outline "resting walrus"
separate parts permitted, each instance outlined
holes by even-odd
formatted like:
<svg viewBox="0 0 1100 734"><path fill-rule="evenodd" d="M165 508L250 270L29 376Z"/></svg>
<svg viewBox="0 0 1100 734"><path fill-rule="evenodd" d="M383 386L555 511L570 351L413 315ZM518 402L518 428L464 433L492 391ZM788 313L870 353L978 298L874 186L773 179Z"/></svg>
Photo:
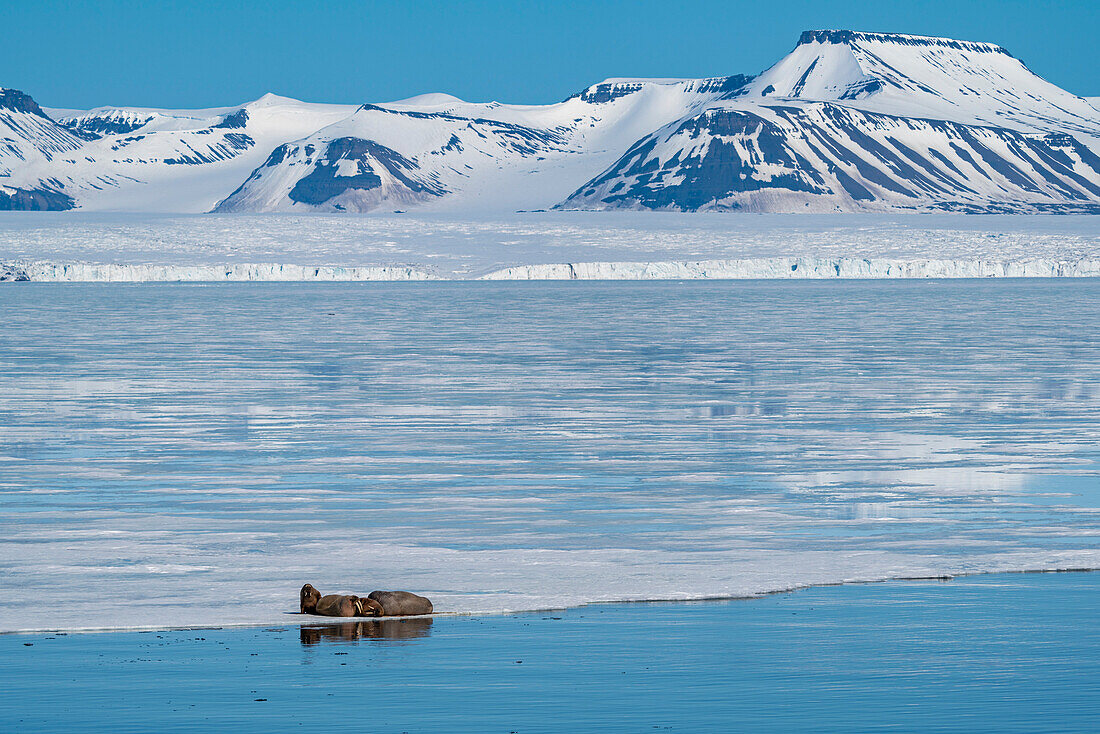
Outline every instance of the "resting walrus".
<svg viewBox="0 0 1100 734"><path fill-rule="evenodd" d="M367 598L379 604L382 611L381 616L399 616L432 614L434 605L427 598L405 591L376 591L371 592Z"/></svg>
<svg viewBox="0 0 1100 734"><path fill-rule="evenodd" d="M315 614L317 605L322 596L312 585L307 583L302 588L300 592L300 612L303 614Z"/></svg>
<svg viewBox="0 0 1100 734"><path fill-rule="evenodd" d="M403 616L432 614L434 605L427 598L405 591L373 591L366 598L353 595L323 595L314 587L307 582L300 591L300 613L325 616L352 617Z"/></svg>
<svg viewBox="0 0 1100 734"><path fill-rule="evenodd" d="M324 616L343 617L366 617L381 616L382 607L376 602L368 598L364 598L351 595L327 595L320 598L315 607L313 614Z"/></svg>

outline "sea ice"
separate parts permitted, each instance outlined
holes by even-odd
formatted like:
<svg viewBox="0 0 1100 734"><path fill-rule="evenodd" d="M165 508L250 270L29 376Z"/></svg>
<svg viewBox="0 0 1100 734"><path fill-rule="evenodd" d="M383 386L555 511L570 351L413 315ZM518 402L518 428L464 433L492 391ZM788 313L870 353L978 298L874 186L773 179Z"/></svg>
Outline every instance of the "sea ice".
<svg viewBox="0 0 1100 734"><path fill-rule="evenodd" d="M916 282L472 283L133 285L26 284L0 290L6 332L0 343L0 630L286 623L296 620L297 589L307 580L325 592L404 588L428 595L442 613L472 613L559 607L597 601L742 596L812 584L985 571L1098 567L1100 348L1093 328L1100 318L1096 281L963 281Z"/></svg>

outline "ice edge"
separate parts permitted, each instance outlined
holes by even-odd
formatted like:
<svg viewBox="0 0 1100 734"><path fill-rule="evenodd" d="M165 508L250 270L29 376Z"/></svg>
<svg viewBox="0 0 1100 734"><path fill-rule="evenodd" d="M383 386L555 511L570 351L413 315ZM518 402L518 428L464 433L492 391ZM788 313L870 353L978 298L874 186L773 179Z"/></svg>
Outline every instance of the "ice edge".
<svg viewBox="0 0 1100 734"><path fill-rule="evenodd" d="M312 266L272 263L245 263L218 265L173 265L90 263L86 262L65 263L41 262L0 262L0 281L67 282L225 282L258 281L278 282L293 281L412 281L435 280L439 277L423 269L407 266Z"/></svg>
<svg viewBox="0 0 1100 734"><path fill-rule="evenodd" d="M490 280L614 280L706 279L839 279L1046 277L1100 277L1100 259L1003 261L980 259L909 259L865 258L772 257L762 258L653 262L598 262L516 266L492 272L481 277Z"/></svg>
<svg viewBox="0 0 1100 734"><path fill-rule="evenodd" d="M542 613L595 606L621 604L668 604L719 601L751 600L779 594L791 593L814 588L874 584L903 581L948 581L958 578L1007 574L1091 573L1100 571L1100 567L1087 566L1075 567L1050 566L1034 568L1000 569L920 575L855 578L829 582L798 584L740 595L710 595L669 598L631 598L595 600L572 605L471 612L455 611L435 612L431 617L479 617ZM305 623L312 625L341 624L353 619L379 619L375 618L329 618L282 611L285 616L294 617L308 616L308 620L265 621L233 623L214 625L208 624L159 626L155 625L79 627L53 627L0 630L0 636L54 633L77 634L238 629L277 627L281 624L294 625ZM388 617L387 619L407 619L410 617Z"/></svg>
<svg viewBox="0 0 1100 734"><path fill-rule="evenodd" d="M1100 277L1100 259L1065 260L1044 258L1029 260L769 257L759 258L643 262L607 261L518 265L495 270L477 277L481 280L619 280L774 279L1017 278ZM175 265L32 262L0 262L0 281L63 282L229 282L252 281L283 282L468 280L460 275L440 275L423 268L408 266L315 266L280 264Z"/></svg>

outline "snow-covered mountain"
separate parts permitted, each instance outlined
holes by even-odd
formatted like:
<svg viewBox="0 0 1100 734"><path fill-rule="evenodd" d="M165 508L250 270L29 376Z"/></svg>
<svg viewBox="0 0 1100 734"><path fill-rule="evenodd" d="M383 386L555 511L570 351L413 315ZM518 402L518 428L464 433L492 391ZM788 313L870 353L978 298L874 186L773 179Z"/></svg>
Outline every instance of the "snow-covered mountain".
<svg viewBox="0 0 1100 734"><path fill-rule="evenodd" d="M561 207L784 212L912 209L969 212L1100 212L1100 160L1087 146L1065 133L1025 133L1005 128L975 126L940 120L891 116L823 102L765 105L735 102L710 107L697 115L674 123L638 142L606 172L581 187Z"/></svg>
<svg viewBox="0 0 1100 734"><path fill-rule="evenodd" d="M273 148L289 140L298 139L354 113L355 106L311 104L269 94L253 102L235 107L194 110L167 110L132 108L101 108L78 114L59 115L58 122L86 140L78 155L57 160L54 176L65 184L65 190L86 210L209 211L267 158Z"/></svg>
<svg viewBox="0 0 1100 734"><path fill-rule="evenodd" d="M271 211L296 207L359 211L369 211L382 206L414 206L461 191L471 173L487 167L498 167L502 161L542 160L545 156L567 150L565 139L558 131L484 119L473 119L442 111L430 112L392 109L366 104L348 118L300 141L280 145L252 175L218 207L218 211Z"/></svg>
<svg viewBox="0 0 1100 734"><path fill-rule="evenodd" d="M992 44L904 35L807 30L791 53L760 75L699 79L607 79L550 106L466 102L445 94L429 94L396 102L355 106L310 104L271 95L238 107L186 111L112 107L80 112L41 110L28 95L0 89L0 208L173 211L356 211L421 209L478 212L552 208L783 211L841 211L1100 212L1100 112L1095 101L1075 96L1039 78L1005 50Z"/></svg>
<svg viewBox="0 0 1100 734"><path fill-rule="evenodd" d="M844 102L865 110L900 116L940 119L964 123L1045 132L1058 131L1100 139L1100 117L1087 101L1041 79L1003 48L993 44L895 34L861 33L849 31L806 31L790 54L755 79L748 89L751 96Z"/></svg>
<svg viewBox="0 0 1100 734"><path fill-rule="evenodd" d="M1040 79L1002 48L994 45L925 37L832 31L807 31L790 54L748 84L737 97L714 104L640 139L610 169L583 185L560 206L564 208L782 211L941 210L976 212L1100 212L1100 113L1090 103Z"/></svg>
<svg viewBox="0 0 1100 734"><path fill-rule="evenodd" d="M0 210L67 210L75 204L73 198L64 191L64 184L54 176L59 166L59 161L81 149L85 141L69 130L57 124L46 115L32 98L17 90L0 88Z"/></svg>
<svg viewBox="0 0 1100 734"><path fill-rule="evenodd" d="M452 210L486 210L548 208L568 196L578 183L600 173L622 153L624 145L653 129L722 98L730 88L741 88L747 77L700 80L608 80L555 105L535 106L468 103L446 95L432 95L384 105L363 105L354 114L303 139L282 145L231 195L217 207L219 211L373 210L378 208L403 209L416 206Z"/></svg>

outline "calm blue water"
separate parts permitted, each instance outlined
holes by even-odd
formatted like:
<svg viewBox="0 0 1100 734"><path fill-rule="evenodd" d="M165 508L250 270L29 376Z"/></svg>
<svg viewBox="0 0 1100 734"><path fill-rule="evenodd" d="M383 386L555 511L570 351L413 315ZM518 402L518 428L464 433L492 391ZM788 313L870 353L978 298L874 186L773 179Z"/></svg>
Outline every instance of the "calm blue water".
<svg viewBox="0 0 1100 734"><path fill-rule="evenodd" d="M1094 732L1100 727L1097 681L1100 676L1100 574L1014 574L964 578L945 583L910 582L819 588L748 601L590 606L561 612L343 625L76 635L0 635L5 691L0 700L0 728L6 731L121 732L223 730L245 732L348 727L387 732L712 732L716 731L821 732Z"/></svg>
<svg viewBox="0 0 1100 734"><path fill-rule="evenodd" d="M739 595L805 584L965 571L1100 566L1100 283L1088 281L892 282L804 282L111 285L23 284L0 288L0 525L0 630L280 622L306 580L328 592L408 587L429 595L443 611L531 610L590 601ZM66 605L39 605L43 595L62 595Z"/></svg>

